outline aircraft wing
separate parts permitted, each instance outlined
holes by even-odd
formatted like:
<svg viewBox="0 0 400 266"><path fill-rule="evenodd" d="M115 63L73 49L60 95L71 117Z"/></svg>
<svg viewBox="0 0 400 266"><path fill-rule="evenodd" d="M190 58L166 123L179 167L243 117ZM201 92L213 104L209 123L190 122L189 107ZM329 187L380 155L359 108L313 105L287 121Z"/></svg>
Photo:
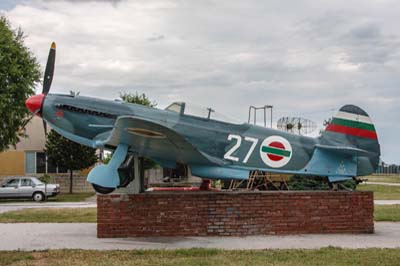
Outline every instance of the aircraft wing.
<svg viewBox="0 0 400 266"><path fill-rule="evenodd" d="M139 154L139 155L151 158L161 164L163 163L160 158L164 158L166 153L171 158L171 162L181 162L190 163L191 161L199 163L212 164L217 164L216 160L210 160L210 156L199 150L171 127L166 124L164 125L156 123L152 121L130 116L120 116L115 123L113 129L98 135L95 139L96 143L96 146L115 147L122 143L128 145L130 151Z"/></svg>

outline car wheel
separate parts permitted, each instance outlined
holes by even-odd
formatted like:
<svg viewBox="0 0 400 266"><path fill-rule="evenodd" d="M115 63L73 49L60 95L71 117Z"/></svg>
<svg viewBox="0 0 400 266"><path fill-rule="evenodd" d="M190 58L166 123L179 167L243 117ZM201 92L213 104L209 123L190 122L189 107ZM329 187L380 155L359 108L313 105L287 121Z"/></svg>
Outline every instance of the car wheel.
<svg viewBox="0 0 400 266"><path fill-rule="evenodd" d="M44 196L43 193L39 192L35 192L32 197L33 200L37 202L43 201L44 200Z"/></svg>

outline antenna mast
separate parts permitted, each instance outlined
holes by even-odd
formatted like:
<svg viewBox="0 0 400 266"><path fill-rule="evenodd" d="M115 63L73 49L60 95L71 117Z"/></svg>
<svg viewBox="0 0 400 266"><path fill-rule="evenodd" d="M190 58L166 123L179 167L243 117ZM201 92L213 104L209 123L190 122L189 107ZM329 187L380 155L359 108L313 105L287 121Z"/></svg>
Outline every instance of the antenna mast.
<svg viewBox="0 0 400 266"><path fill-rule="evenodd" d="M256 124L257 120L257 111L263 110L264 120L264 127L266 127L267 119L267 109L270 109L270 126L272 129L272 124L273 118L272 120L273 106L271 105L265 105L261 107L249 106L248 122L250 125L252 111L253 109L253 123Z"/></svg>

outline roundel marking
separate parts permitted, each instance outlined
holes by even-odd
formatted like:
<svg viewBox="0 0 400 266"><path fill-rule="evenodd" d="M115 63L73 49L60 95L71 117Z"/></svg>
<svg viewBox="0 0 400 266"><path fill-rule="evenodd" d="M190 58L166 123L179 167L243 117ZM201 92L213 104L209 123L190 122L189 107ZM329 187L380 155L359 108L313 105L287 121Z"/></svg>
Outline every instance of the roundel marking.
<svg viewBox="0 0 400 266"><path fill-rule="evenodd" d="M274 168L278 168L282 167L287 164L290 160L292 156L292 147L290 143L284 138L279 136L270 136L265 139L261 144L260 149L260 154L261 158L265 164L269 166Z"/></svg>

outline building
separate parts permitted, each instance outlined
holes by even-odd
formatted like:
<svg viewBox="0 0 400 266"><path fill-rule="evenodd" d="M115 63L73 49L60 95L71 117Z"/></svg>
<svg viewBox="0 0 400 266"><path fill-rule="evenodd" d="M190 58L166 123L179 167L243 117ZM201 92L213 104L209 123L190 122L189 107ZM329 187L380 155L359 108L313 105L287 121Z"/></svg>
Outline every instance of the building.
<svg viewBox="0 0 400 266"><path fill-rule="evenodd" d="M26 130L27 138L21 138L21 141L16 145L15 149L12 147L7 151L0 153L0 176L30 175L39 175L47 173L67 173L66 169L59 169L46 160L46 156L43 151L45 147L45 139L42 119L36 116L27 124Z"/></svg>

